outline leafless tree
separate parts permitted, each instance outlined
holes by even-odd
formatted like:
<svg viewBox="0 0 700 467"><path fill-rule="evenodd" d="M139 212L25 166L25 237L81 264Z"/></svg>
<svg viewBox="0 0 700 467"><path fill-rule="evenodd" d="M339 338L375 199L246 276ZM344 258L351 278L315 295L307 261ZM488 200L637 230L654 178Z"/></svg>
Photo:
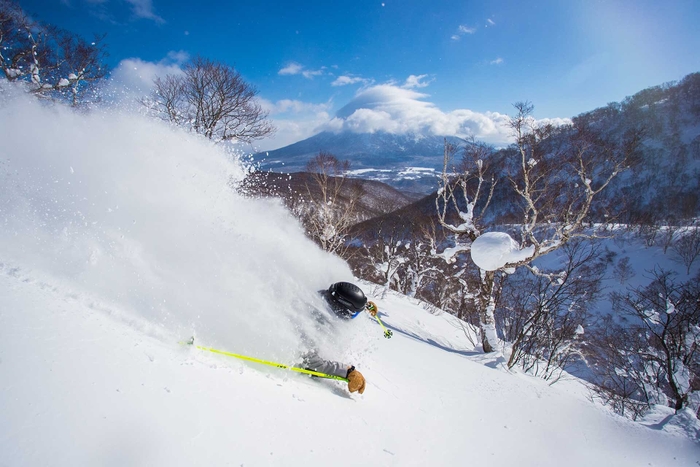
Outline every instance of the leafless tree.
<svg viewBox="0 0 700 467"><path fill-rule="evenodd" d="M372 234L363 236L364 262L371 265L373 269L370 275L375 281L384 285L386 290L391 288L411 297L420 297L425 286L439 282L444 285L444 272L440 267L443 261L434 256L437 248L437 229L431 218L420 213L414 213L408 217L399 219L380 217L373 220ZM419 232L415 231L416 226L419 226Z"/></svg>
<svg viewBox="0 0 700 467"><path fill-rule="evenodd" d="M597 391L605 401L623 408L636 408L635 415L640 414L652 404L666 402L677 411L688 405L688 394L694 389L693 384L700 375L700 287L697 279L682 283L675 281L673 272L654 270L652 281L648 286L632 289L626 294L613 293L614 310L625 320L616 322L609 319L601 329L595 348L594 368L599 376Z"/></svg>
<svg viewBox="0 0 700 467"><path fill-rule="evenodd" d="M690 274L690 270L693 264L700 254L700 228L696 226L690 226L686 232L682 233L672 245L672 247L677 256L679 261L685 266L687 274Z"/></svg>
<svg viewBox="0 0 700 467"><path fill-rule="evenodd" d="M508 363L509 368L519 364L523 369L547 380L556 381L567 366L579 353L577 341L584 333L584 328L590 307L596 300L601 290L601 283L605 270L605 263L599 260L600 246L581 241L568 242L563 248L565 267L557 271L542 271L523 268L508 281L502 294L499 320L503 321L502 328L507 341L512 342L512 350Z"/></svg>
<svg viewBox="0 0 700 467"><path fill-rule="evenodd" d="M341 161L332 154L322 151L307 163L307 171L311 174L312 182L306 186L309 206L305 213L303 220L312 238L326 251L342 256L347 252L348 248L346 241L347 232L356 220L355 212L357 203L362 194L361 186L346 176L350 166L349 161Z"/></svg>
<svg viewBox="0 0 700 467"><path fill-rule="evenodd" d="M670 217L666 219L666 224L660 233L660 242L663 249L664 254L667 254L668 248L672 246L677 238L677 234L682 230L682 226L680 224L676 219Z"/></svg>
<svg viewBox="0 0 700 467"><path fill-rule="evenodd" d="M610 316L606 316L593 334L592 341L589 345L592 354L588 357L588 363L592 366L595 376L595 381L590 387L594 395L612 408L616 413L635 419L645 413L656 400L653 388L653 382L657 379L658 366L647 360L637 356L647 348L647 343L643 336L629 332Z"/></svg>
<svg viewBox="0 0 700 467"><path fill-rule="evenodd" d="M184 66L181 74L167 75L154 81L155 89L150 97L141 102L162 118L180 126L184 126L216 142L229 141L249 143L273 134L275 129L267 119L268 113L264 111L256 98L258 90L246 82L235 68L222 63L200 57L196 57Z"/></svg>
<svg viewBox="0 0 700 467"><path fill-rule="evenodd" d="M480 228L484 215L487 211L497 182L492 176L487 180L489 176L488 156L493 149L489 146L471 139L463 149L462 160L455 166L453 161L458 149L455 145L444 141L443 171L438 182L438 195L435 202L439 221L443 227L454 234L466 236L471 241L475 240L480 234ZM453 220L449 216L452 212L450 207L454 208L458 218Z"/></svg>
<svg viewBox="0 0 700 467"><path fill-rule="evenodd" d="M177 125L184 125L188 124L188 113L182 110L188 106L185 97L184 80L181 76L167 75L162 78L158 77L154 80L155 88L155 93L151 98L145 99L142 103L158 113L162 118L171 122Z"/></svg>
<svg viewBox="0 0 700 467"><path fill-rule="evenodd" d="M648 212L640 215L636 222L636 232L638 237L642 239L647 247L651 247L656 244L661 232L661 221L655 213Z"/></svg>
<svg viewBox="0 0 700 467"><path fill-rule="evenodd" d="M443 170L439 182L436 203L439 224L448 231L454 234L456 243L464 242L464 249L468 249L470 244L481 234L482 223L491 201L497 181L489 173L488 158L491 148L472 139L465 147L461 162L458 166L451 165L458 148L444 140ZM494 300L493 293L479 293L480 304L479 309L483 348L485 352L492 352L494 343L488 341L487 330L492 329L495 336L495 321L493 313ZM495 281L494 273L490 271L486 273L482 283L489 283L492 288Z"/></svg>
<svg viewBox="0 0 700 467"><path fill-rule="evenodd" d="M625 284L628 280L635 276L634 268L630 264L630 258L626 256L626 257L620 259L616 264L613 270L613 275L621 284Z"/></svg>
<svg viewBox="0 0 700 467"><path fill-rule="evenodd" d="M530 116L533 108L529 103L517 103L518 114L510 121L514 131L519 159L519 166L509 178L513 188L522 201L524 223L521 232L521 244L534 246L534 253L522 263L527 264L535 259L559 248L574 238L587 238L591 235L583 230L595 199L619 173L627 169L642 137L638 131L631 131L618 141L607 139L601 133L584 122L575 122L571 128L554 129L551 125L538 126ZM555 131L568 132L566 141L561 147L548 148L546 143ZM552 227L544 229L540 228L543 223Z"/></svg>
<svg viewBox="0 0 700 467"><path fill-rule="evenodd" d="M640 140L639 132L631 132L618 141L603 137L603 132L592 127L585 121L574 122L570 127L556 128L551 125L538 125L531 116L533 108L530 103L516 103L517 112L510 122L516 142L506 161L511 190L521 209L519 233L521 247L531 249L532 253L520 261L504 265L499 271L506 272L521 266L528 266L535 259L556 250L575 238L587 238L595 235L585 229L595 199L621 171L626 169L635 152ZM481 235L484 214L490 203L494 183L485 183L488 166L477 151L478 157L465 158L465 164L455 186L445 161L438 193L437 209L440 225L460 236L463 249L469 249L472 242ZM483 349L486 353L492 351L496 334L494 314L496 294L496 271L482 271L478 303L482 332ZM459 215L455 220L449 220L447 216L447 204ZM446 162L452 150L446 142L445 157ZM461 192L452 187L461 187Z"/></svg>
<svg viewBox="0 0 700 467"><path fill-rule="evenodd" d="M435 222L427 216L425 219L415 219L416 224L421 226L420 233L412 238L408 246L404 273L401 280L402 284L401 289L402 293L410 297L421 297L423 289L426 285L434 281L443 274L440 268L442 261L436 259L435 254L437 251L438 237L438 233Z"/></svg>
<svg viewBox="0 0 700 467"><path fill-rule="evenodd" d="M383 297L387 290L391 289L393 284L395 289L398 289L399 279L398 273L408 260L408 255L410 247L410 243L403 240L404 237L397 228L390 228L385 230L380 227L375 238L365 248L368 250L367 255L378 275L381 279L384 287Z"/></svg>
<svg viewBox="0 0 700 467"><path fill-rule="evenodd" d="M32 19L14 2L9 0L0 0L0 69L8 81L20 81L26 83L27 89L37 96L65 100L75 107L87 100L90 90L94 91L96 84L105 77L108 70L104 62L107 55L104 44L104 36L97 36L89 42L72 33Z"/></svg>

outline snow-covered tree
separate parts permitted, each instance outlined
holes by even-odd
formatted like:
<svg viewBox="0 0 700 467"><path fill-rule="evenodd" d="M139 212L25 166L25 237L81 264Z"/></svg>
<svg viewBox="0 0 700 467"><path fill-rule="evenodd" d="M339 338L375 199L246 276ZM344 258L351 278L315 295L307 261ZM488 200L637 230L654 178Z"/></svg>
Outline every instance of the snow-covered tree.
<svg viewBox="0 0 700 467"><path fill-rule="evenodd" d="M442 261L436 258L437 229L431 219L416 215L395 223L395 219L381 217L373 220L373 230L371 235L362 237L363 245L362 262L371 266L371 270L367 275L374 281L385 285L385 290L394 289L410 297L421 296L424 286L437 281L444 282L445 275L439 266ZM420 225L420 230L417 234L413 229Z"/></svg>
<svg viewBox="0 0 700 467"><path fill-rule="evenodd" d="M377 239L371 242L368 248L368 257L381 280L384 286L384 293L392 287L399 288L399 278L398 273L408 260L408 255L410 246L410 242L406 242L402 241L403 236L398 235L396 231L390 232L384 232L380 229Z"/></svg>
<svg viewBox="0 0 700 467"><path fill-rule="evenodd" d="M300 215L311 237L326 251L343 256L348 248L346 241L348 230L356 221L355 210L358 201L363 193L361 187L346 176L350 166L348 161L340 161L332 154L321 151L318 155L311 159L307 165L307 171L311 174L312 182L306 186L308 197Z"/></svg>
<svg viewBox="0 0 700 467"><path fill-rule="evenodd" d="M520 208L520 219L514 222L520 242L516 242L506 233L491 232L481 243L477 252L475 247L485 228L486 215L494 192L495 181L488 181L496 173L489 170L489 153L480 147L468 146L462 169L456 174L450 173L448 163L452 150L447 144L436 206L440 224L446 229L456 234L456 247L452 251L471 250L472 258L481 271L481 281L477 304L480 320L484 352L492 351L497 341L496 325L494 315L496 303L496 274L511 272L521 266L529 266L533 260L558 249L573 239L590 237L596 234L585 230L595 199L621 171L626 169L639 143L639 132L632 132L617 140L605 136L603 129L597 129L584 120L562 127L538 124L531 116L533 108L529 103L516 103L517 114L510 121L516 143L506 152L506 158L502 161L508 174L510 200ZM476 255L485 259L481 262L476 260Z"/></svg>
<svg viewBox="0 0 700 467"><path fill-rule="evenodd" d="M106 54L103 42L104 36L98 36L89 42L72 33L30 18L14 1L0 0L0 70L8 81L23 82L28 90L37 96L64 100L75 106L85 101L90 91L108 72L104 61Z"/></svg>
<svg viewBox="0 0 700 467"><path fill-rule="evenodd" d="M469 249L473 241L480 236L484 218L490 204L496 184L495 179L486 180L490 169L487 164L491 148L471 140L466 146L462 161L458 168L450 168L450 164L458 148L445 141L443 168L436 199L436 208L439 223L448 231L454 234L457 247L443 254L448 262L461 251ZM485 352L491 352L496 342L495 320L493 311L495 307L494 296L489 291L483 290L478 295L479 304L478 308L483 347ZM482 288L487 282L493 289L494 279L494 272L483 272L482 277Z"/></svg>
<svg viewBox="0 0 700 467"><path fill-rule="evenodd" d="M404 269L402 277L400 279L400 291L410 297L415 297L420 294L425 286L430 282L439 281L441 277L444 277L444 273L439 266L441 262L436 259L437 249L437 231L435 223L430 219L426 219L421 225L421 232L419 236L415 236L407 245L406 259L404 263Z"/></svg>

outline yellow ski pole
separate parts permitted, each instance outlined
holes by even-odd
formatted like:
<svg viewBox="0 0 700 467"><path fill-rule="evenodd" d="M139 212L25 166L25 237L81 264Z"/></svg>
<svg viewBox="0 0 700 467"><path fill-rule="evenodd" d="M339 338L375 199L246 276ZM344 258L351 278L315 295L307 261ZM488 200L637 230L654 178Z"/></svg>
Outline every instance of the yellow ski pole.
<svg viewBox="0 0 700 467"><path fill-rule="evenodd" d="M377 321L384 330L384 337L388 339L393 336L393 332L387 329L382 322L378 316L378 309L375 303L369 300L366 305L367 310Z"/></svg>
<svg viewBox="0 0 700 467"><path fill-rule="evenodd" d="M194 336L188 342L180 342L180 344L187 345L191 345L197 349L214 353L226 356L257 363L282 369L285 369L322 378L330 379L348 382L347 378L306 369L290 366L283 364L264 360L256 358L233 353L212 348L196 345L194 343Z"/></svg>
<svg viewBox="0 0 700 467"><path fill-rule="evenodd" d="M393 336L393 332L385 327L381 320L380 320L378 316L375 316L375 318L380 325L383 329L384 331L384 335L386 338L390 338Z"/></svg>

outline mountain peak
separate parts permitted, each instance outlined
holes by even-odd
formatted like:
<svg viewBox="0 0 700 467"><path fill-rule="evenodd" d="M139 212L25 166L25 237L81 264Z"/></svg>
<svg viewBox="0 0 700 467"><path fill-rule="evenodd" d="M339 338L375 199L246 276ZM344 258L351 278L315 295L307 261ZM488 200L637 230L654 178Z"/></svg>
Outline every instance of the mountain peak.
<svg viewBox="0 0 700 467"><path fill-rule="evenodd" d="M371 133L339 132L324 131L316 135L280 149L255 154L254 159L261 164L261 168L278 172L295 172L304 171L308 162L321 151L329 152L342 160L350 160L352 174L362 174L362 178L382 181L396 188L420 192L429 192L435 188L435 174L442 169L444 145L445 139L453 143L464 143L463 139L453 136L437 136L411 132L402 134L397 134L381 131Z"/></svg>

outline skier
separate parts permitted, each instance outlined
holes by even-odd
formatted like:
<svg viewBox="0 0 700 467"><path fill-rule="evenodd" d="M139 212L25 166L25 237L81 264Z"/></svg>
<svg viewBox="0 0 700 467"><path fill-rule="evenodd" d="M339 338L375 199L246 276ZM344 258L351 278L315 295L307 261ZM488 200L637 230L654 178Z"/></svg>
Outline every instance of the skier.
<svg viewBox="0 0 700 467"><path fill-rule="evenodd" d="M378 310L375 304L367 299L362 290L354 284L346 282L333 283L327 290L319 291L334 313L342 319L353 319L359 315L363 309L367 310L372 316L376 316ZM348 388L351 393L356 391L363 395L365 388L365 380L362 374L352 365L323 359L318 355L318 351L314 348L302 356L304 367L311 370L343 377L348 379Z"/></svg>

